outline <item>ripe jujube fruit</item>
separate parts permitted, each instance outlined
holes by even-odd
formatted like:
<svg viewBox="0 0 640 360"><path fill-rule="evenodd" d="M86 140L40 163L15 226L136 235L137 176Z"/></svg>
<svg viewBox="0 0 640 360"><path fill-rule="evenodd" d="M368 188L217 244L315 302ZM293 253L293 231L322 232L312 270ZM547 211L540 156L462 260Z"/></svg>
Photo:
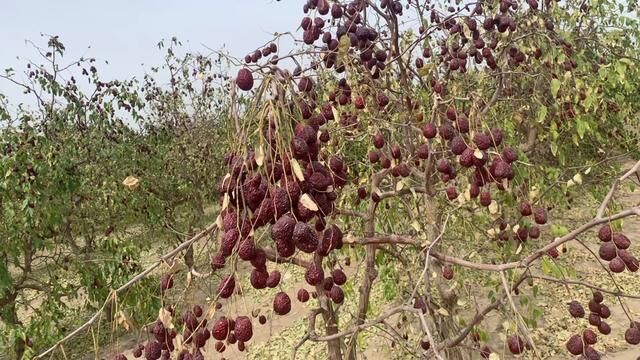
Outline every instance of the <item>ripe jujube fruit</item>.
<svg viewBox="0 0 640 360"><path fill-rule="evenodd" d="M249 341L253 335L252 328L252 324L250 318L246 316L238 316L235 321L234 334L238 341L243 342Z"/></svg>
<svg viewBox="0 0 640 360"><path fill-rule="evenodd" d="M630 344L635 345L640 344L640 329L637 328L639 327L634 326L629 328L628 328L625 333L625 341Z"/></svg>
<svg viewBox="0 0 640 360"><path fill-rule="evenodd" d="M300 290L299 288L297 295L297 299L301 302L307 302L309 299L309 294L307 290L302 288Z"/></svg>
<svg viewBox="0 0 640 360"><path fill-rule="evenodd" d="M424 125L422 130L425 138L430 139L435 138L435 137L437 134L437 129L435 125L431 123L428 123Z"/></svg>
<svg viewBox="0 0 640 360"><path fill-rule="evenodd" d="M569 313L575 318L582 318L585 316L585 312L583 307L582 306L578 301L574 300L569 304Z"/></svg>
<svg viewBox="0 0 640 360"><path fill-rule="evenodd" d="M599 256L602 260L609 261L613 259L617 256L617 250L615 245L611 242L605 242L600 244L599 251Z"/></svg>
<svg viewBox="0 0 640 360"><path fill-rule="evenodd" d="M541 207L542 208L537 208L534 213L534 219L536 223L542 225L546 223L547 221L547 216L546 211L545 209Z"/></svg>
<svg viewBox="0 0 640 360"><path fill-rule="evenodd" d="M382 148L384 146L385 142L384 136L380 133L376 133L378 134L374 135L373 142L374 146L378 149Z"/></svg>
<svg viewBox="0 0 640 360"><path fill-rule="evenodd" d="M583 331L583 335L582 335L584 343L591 345L595 344L597 341L597 337L596 333L589 329L587 329Z"/></svg>
<svg viewBox="0 0 640 360"><path fill-rule="evenodd" d="M344 300L344 295L343 291L339 286L335 285L330 289L328 296L331 298L333 302L337 304L341 304Z"/></svg>
<svg viewBox="0 0 640 360"><path fill-rule="evenodd" d="M625 264L620 257L616 257L610 261L609 264L609 268L612 272L616 273L620 273L623 272L626 266Z"/></svg>
<svg viewBox="0 0 640 360"><path fill-rule="evenodd" d="M248 91L253 87L254 81L252 72L248 69L247 68L243 68L238 71L236 79L236 83L241 90Z"/></svg>
<svg viewBox="0 0 640 360"><path fill-rule="evenodd" d="M273 270L269 275L266 282L267 287L271 288L275 288L279 283L281 278L281 273L277 270Z"/></svg>
<svg viewBox="0 0 640 360"><path fill-rule="evenodd" d="M618 249L627 249L630 245L631 243L629 239L623 234L619 233L615 233L613 236L613 241Z"/></svg>
<svg viewBox="0 0 640 360"><path fill-rule="evenodd" d="M507 341L508 345L508 347L511 353L517 355L523 353L525 350L525 346L524 342L520 336L518 335L512 335L510 336L509 336Z"/></svg>
<svg viewBox="0 0 640 360"><path fill-rule="evenodd" d="M598 232L598 237L601 241L606 242L611 241L613 238L613 232L611 226L607 224L601 227Z"/></svg>
<svg viewBox="0 0 640 360"><path fill-rule="evenodd" d="M604 335L607 335L611 333L611 328L608 324L607 322L601 321L599 325L597 326L600 333Z"/></svg>
<svg viewBox="0 0 640 360"><path fill-rule="evenodd" d="M273 305L274 312L279 315L285 315L289 313L291 309L291 301L288 295L284 292L278 292L274 298Z"/></svg>
<svg viewBox="0 0 640 360"><path fill-rule="evenodd" d="M443 267L442 274L442 275L445 279L450 280L453 278L454 274L454 273L453 269L451 265L446 265Z"/></svg>
<svg viewBox="0 0 640 360"><path fill-rule="evenodd" d="M486 207L490 205L491 203L491 195L488 191L484 191L480 193L480 203L481 205Z"/></svg>
<svg viewBox="0 0 640 360"><path fill-rule="evenodd" d="M566 344L566 347L569 352L574 355L581 355L583 352L583 341L580 335L575 335L574 333L569 339Z"/></svg>

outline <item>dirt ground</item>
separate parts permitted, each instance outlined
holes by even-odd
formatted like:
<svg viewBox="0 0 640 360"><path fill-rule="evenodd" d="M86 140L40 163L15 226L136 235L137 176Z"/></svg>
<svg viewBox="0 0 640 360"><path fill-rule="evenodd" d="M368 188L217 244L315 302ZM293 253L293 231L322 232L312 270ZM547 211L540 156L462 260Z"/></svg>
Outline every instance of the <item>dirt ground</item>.
<svg viewBox="0 0 640 360"><path fill-rule="evenodd" d="M285 290L292 299L292 310L287 316L272 316L270 308L273 295L280 289L273 289L256 291L248 285L248 279L241 279L241 285L245 296L237 297L222 306L225 315L258 313L266 315L269 320L264 326L254 320L254 336L247 346L247 351L239 352L236 346L231 346L221 355L213 350L214 341L210 341L204 353L206 359L219 359L223 356L227 359L279 359L290 358L292 348L298 343L306 328L305 317L311 302L303 304L294 299L297 290L306 284L300 283L291 284L290 278L303 279L301 270L294 266L279 264L269 264L269 270L277 268L283 273L283 283L291 286ZM546 359L572 359L565 350L564 343L569 336L590 326L586 319L576 320L569 316L566 305L567 301L577 299L586 306L592 290L577 286L571 286L568 294L564 286L546 282L540 288L539 305L544 309L541 324L531 334L542 357ZM605 295L605 303L610 307L612 315L607 321L613 330L610 336L603 336L598 333L598 342L594 347L603 355L603 359L629 360L640 360L640 346L630 347L624 340L624 334L629 322L617 299L611 295ZM577 243L567 245L567 252L560 255L564 262L574 268L578 279L611 288L610 281L590 253ZM407 353L392 347L387 335L379 329L374 328L363 337L361 345L365 350L362 355L362 359L392 359L411 358ZM502 360L515 358L505 349L501 317L493 312L483 323L483 328L489 332L489 344ZM590 201L562 215L561 223L567 226L583 223L592 215L594 202ZM139 342L133 334L102 350L100 358L109 359L118 351L123 351L132 360L129 349ZM626 272L614 275L616 280L627 293L640 295L640 284L637 273ZM325 345L307 342L298 349L298 359L326 359ZM630 218L623 223L623 231L632 241L632 251L640 247L640 218ZM622 188L617 199L621 205L632 206L640 203L640 186L633 191ZM204 286L192 289L184 299L186 303L204 303L211 289ZM346 323L355 311L357 296L347 296L345 303L341 308L341 322ZM636 320L640 319L640 299L623 299L624 303L631 317ZM377 313L381 310L383 302L382 288L377 280L372 293L372 305ZM597 254L599 243L593 231L579 239ZM348 269L351 278L357 279L361 274L361 264L356 263ZM530 352L519 358L533 358ZM358 290L345 287L346 292ZM88 355L86 359L94 359L94 355ZM480 358L476 355L469 355L473 359ZM518 296L513 299L518 303Z"/></svg>

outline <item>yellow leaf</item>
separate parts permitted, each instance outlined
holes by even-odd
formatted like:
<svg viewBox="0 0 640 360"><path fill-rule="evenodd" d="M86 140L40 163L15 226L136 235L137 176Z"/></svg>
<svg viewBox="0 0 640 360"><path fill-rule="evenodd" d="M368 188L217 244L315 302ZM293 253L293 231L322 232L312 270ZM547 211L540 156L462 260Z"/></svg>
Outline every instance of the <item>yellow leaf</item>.
<svg viewBox="0 0 640 360"><path fill-rule="evenodd" d="M396 191L398 191L402 190L404 186L404 182L402 181L398 181L396 184L396 188L395 186Z"/></svg>
<svg viewBox="0 0 640 360"><path fill-rule="evenodd" d="M118 324L120 325L127 331L133 327L133 324L123 311L119 311L116 315L116 319Z"/></svg>
<svg viewBox="0 0 640 360"><path fill-rule="evenodd" d="M170 312L164 307L161 307L159 311L158 318L166 328L171 329L173 328L172 320L172 316Z"/></svg>
<svg viewBox="0 0 640 360"><path fill-rule="evenodd" d="M474 152L474 156L479 159L482 159L484 155L482 151L480 149L476 149Z"/></svg>
<svg viewBox="0 0 640 360"><path fill-rule="evenodd" d="M573 177L573 180L576 184L581 185L582 183L582 178L580 173L576 173Z"/></svg>
<svg viewBox="0 0 640 360"><path fill-rule="evenodd" d="M500 356L497 354L498 353L492 352L489 356L488 360L500 360Z"/></svg>
<svg viewBox="0 0 640 360"><path fill-rule="evenodd" d="M303 172L300 165L296 159L292 159L291 162L291 166L294 173L296 177L299 181L304 181L304 177Z"/></svg>
<svg viewBox="0 0 640 360"><path fill-rule="evenodd" d="M224 211L228 207L230 200L228 193L225 193L223 200L222 210Z"/></svg>
<svg viewBox="0 0 640 360"><path fill-rule="evenodd" d="M497 213L498 211L498 203L494 200L492 200L489 206L489 211L492 215Z"/></svg>
<svg viewBox="0 0 640 360"><path fill-rule="evenodd" d="M122 184L128 188L128 189L132 190L136 189L139 185L139 179L136 179L138 178L132 176L128 176L123 180Z"/></svg>
<svg viewBox="0 0 640 360"><path fill-rule="evenodd" d="M447 310L443 308L440 308L436 311L440 314L444 316L449 316L449 314Z"/></svg>
<svg viewBox="0 0 640 360"><path fill-rule="evenodd" d="M219 229L222 229L223 227L223 219L220 213L216 219L216 224Z"/></svg>
<svg viewBox="0 0 640 360"><path fill-rule="evenodd" d="M263 165L264 161L264 156L265 158L263 147L261 146L259 146L255 153L255 159L256 163L259 167Z"/></svg>
<svg viewBox="0 0 640 360"><path fill-rule="evenodd" d="M304 207L314 212L319 210L318 206L317 205L310 196L310 195L305 193L301 196L300 201Z"/></svg>

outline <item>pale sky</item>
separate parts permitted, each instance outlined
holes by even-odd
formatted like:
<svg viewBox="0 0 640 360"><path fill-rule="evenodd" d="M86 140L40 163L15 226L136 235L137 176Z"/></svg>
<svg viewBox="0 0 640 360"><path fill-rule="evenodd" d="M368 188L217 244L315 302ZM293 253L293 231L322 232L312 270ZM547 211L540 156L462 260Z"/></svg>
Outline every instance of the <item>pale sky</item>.
<svg viewBox="0 0 640 360"><path fill-rule="evenodd" d="M291 0L129 0L12 0L3 2L0 11L0 71L10 67L21 73L27 57L41 64L36 51L24 40L30 40L39 45L46 45L46 38L41 38L40 33L59 35L67 50L65 57L68 61L84 56L109 61L109 66L99 62L99 69L105 78L128 78L132 76L141 76L150 66L161 64L163 54L156 46L160 40L177 36L188 50L208 52L204 46L219 50L223 45L229 53L240 58L272 38L274 32L295 31L303 14L302 9L303 1ZM21 97L19 90L5 81L0 80L0 92L8 96L12 102Z"/></svg>

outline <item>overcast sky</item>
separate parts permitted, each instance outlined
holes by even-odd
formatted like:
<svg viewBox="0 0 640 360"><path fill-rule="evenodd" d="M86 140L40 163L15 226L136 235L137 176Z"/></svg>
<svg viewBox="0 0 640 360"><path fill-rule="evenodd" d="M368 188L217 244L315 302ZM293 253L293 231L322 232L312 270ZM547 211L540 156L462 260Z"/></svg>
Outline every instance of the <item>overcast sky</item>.
<svg viewBox="0 0 640 360"><path fill-rule="evenodd" d="M274 32L294 31L303 15L301 10L303 2L295 0L118 0L99 1L90 0L4 0L0 9L0 70L11 67L22 72L27 58L40 63L36 52L25 41L30 40L40 45L46 45L46 38L41 38L40 33L58 35L67 48L66 59L70 60L83 56L109 61L109 65L100 64L100 69L105 78L126 78L143 74L150 66L161 64L162 54L156 45L162 39L177 36L189 50L206 52L204 45L214 49L226 48L231 55L241 57L272 38ZM6 94L11 99L21 98L19 90L5 81L0 80L0 93Z"/></svg>

